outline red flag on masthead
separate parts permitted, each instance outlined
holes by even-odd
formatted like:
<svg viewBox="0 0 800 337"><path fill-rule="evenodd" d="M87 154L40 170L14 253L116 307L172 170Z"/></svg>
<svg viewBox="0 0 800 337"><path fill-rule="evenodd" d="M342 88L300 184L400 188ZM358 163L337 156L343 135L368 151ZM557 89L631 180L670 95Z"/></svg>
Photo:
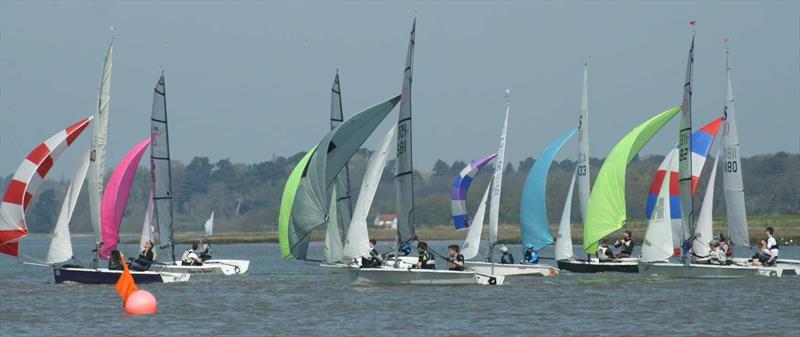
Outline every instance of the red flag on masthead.
<svg viewBox="0 0 800 337"><path fill-rule="evenodd" d="M695 27L696 25L696 20L693 20L689 22L689 24L691 27Z"/></svg>

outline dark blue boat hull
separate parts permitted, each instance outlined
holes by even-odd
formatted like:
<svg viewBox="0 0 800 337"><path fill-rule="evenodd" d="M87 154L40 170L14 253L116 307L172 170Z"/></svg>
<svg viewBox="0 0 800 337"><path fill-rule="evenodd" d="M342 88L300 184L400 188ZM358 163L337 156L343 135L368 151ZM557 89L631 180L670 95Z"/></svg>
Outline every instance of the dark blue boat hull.
<svg viewBox="0 0 800 337"><path fill-rule="evenodd" d="M116 284L121 274L116 272L103 271L99 270L79 268L53 268L55 283L71 282L87 284ZM139 284L154 283L163 283L161 275L157 273L138 273L132 272L135 283Z"/></svg>

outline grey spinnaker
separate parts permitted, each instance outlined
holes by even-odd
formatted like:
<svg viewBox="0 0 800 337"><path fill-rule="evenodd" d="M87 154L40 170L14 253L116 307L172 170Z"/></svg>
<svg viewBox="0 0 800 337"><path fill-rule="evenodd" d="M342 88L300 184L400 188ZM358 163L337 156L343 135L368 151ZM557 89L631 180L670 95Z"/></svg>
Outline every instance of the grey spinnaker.
<svg viewBox="0 0 800 337"><path fill-rule="evenodd" d="M396 168L395 181L397 197L397 225L398 241L402 243L410 242L416 239L413 186L413 171L412 130L411 89L412 84L416 17L411 30L402 86L402 99L400 103L397 128L396 159Z"/></svg>
<svg viewBox="0 0 800 337"><path fill-rule="evenodd" d="M171 260L175 261L173 229L173 215L171 169L166 101L165 80L163 72L154 89L151 117L151 175L153 190L154 209L160 247L169 248L169 256Z"/></svg>
<svg viewBox="0 0 800 337"><path fill-rule="evenodd" d="M335 179L350 159L394 107L401 100L398 95L369 108L349 119L327 134L317 145L317 150L311 158L299 184L292 209L292 214L288 229L288 238L292 256L298 259L306 259L308 247L309 235L314 229L332 220L337 221L329 213Z"/></svg>

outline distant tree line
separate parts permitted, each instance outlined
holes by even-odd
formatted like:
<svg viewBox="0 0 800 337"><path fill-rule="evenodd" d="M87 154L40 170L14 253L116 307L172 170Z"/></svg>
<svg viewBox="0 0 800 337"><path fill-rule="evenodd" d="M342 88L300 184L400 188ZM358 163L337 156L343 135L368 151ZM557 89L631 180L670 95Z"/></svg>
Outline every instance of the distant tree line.
<svg viewBox="0 0 800 337"><path fill-rule="evenodd" d="M234 163L227 159L212 162L206 157L195 157L187 165L178 161L173 162L172 168L175 221L177 231L198 232L211 212L215 211L215 232L236 231L241 232L275 230L284 183L292 169L305 153L301 152L289 157L276 157L271 160L253 164ZM800 154L779 152L774 154L756 155L742 160L747 209L749 215L800 214ZM415 171L416 213L418 225L448 224L452 221L450 215L450 192L455 176L467 165L467 161L459 160L449 164L437 159L431 171ZM664 156L649 156L635 159L628 168L626 185L628 214L631 219L645 217L646 199L651 181ZM34 232L47 232L53 229L69 181L46 180L26 215L29 229ZM514 224L519 222L520 199L526 176L535 162L534 158L527 158L514 165L508 162L505 172L501 205L501 222ZM554 223L559 221L575 162L570 159L552 163L547 187L549 220ZM143 167L138 170L125 213L122 232L136 233L140 230L145 212L150 185L149 170ZM393 182L394 164L391 160L385 168L371 212L370 221L376 213L394 213L396 196ZM370 151L362 149L355 155L350 164L352 194L357 197ZM71 225L72 232L91 232L88 209L88 198L84 186ZM491 166L487 166L476 177L468 196L468 208L473 212L491 175ZM722 217L726 213L720 173L719 181L716 185L714 217ZM699 204L703 195L713 159L709 157L697 195ZM601 159L591 158L591 176L593 181L602 163ZM573 203L572 221L581 221L576 198ZM0 179L0 186L4 192L11 175Z"/></svg>

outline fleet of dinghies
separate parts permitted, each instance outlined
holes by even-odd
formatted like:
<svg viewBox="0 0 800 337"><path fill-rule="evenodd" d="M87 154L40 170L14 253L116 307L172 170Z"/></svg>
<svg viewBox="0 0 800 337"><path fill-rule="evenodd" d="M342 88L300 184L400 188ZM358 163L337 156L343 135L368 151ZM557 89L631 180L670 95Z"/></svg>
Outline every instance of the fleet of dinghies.
<svg viewBox="0 0 800 337"><path fill-rule="evenodd" d="M556 266L538 263L498 263L495 259L511 97L506 90L504 115L497 152L471 162L456 177L451 190L451 209L455 230L467 232L461 252L465 260L462 270L416 269L417 257L406 256L413 242L422 242L416 232L413 162L412 102L416 17L411 28L400 94L391 96L345 120L338 68L331 89L330 130L300 160L289 175L282 194L279 217L279 247L282 258L318 262L324 267L346 272L353 284L502 285L507 277L527 275L556 276L562 270L576 273L635 272L654 277L687 278L731 278L800 275L800 261L780 259L772 266L757 265L739 258L716 264L708 262L713 235L714 191L718 169L722 170L727 226L733 246L750 248L740 156L728 49L726 53L726 96L722 115L694 132L692 128L692 88L695 40L693 31L686 72L682 105L657 113L624 135L607 155L591 186L588 92L588 64L584 65L578 124L561 135L545 148L526 177L521 197L520 230L523 249L541 250L554 244ZM113 47L113 40L106 51L95 114L56 133L33 149L14 174L0 203L0 253L16 257L23 263L52 268L55 283L115 284L123 271L100 267L100 260L108 260L118 246L123 216L139 162L149 148L151 188L140 236L140 250L150 241L166 252L167 260L154 263L145 271L130 271L136 283L187 282L192 274L246 274L250 260L210 259L199 265L183 265L176 256L173 217L172 172L169 142L165 79L163 71L154 89L150 135L131 149L105 181ZM627 166L659 131L676 115L680 115L677 147L669 151L653 177L647 200L647 228L639 257L599 259L598 248L609 236L626 227L627 215L625 186ZM40 258L24 255L24 239L28 233L24 214L49 170L92 122L90 146L80 155L53 231L47 257ZM380 266L362 266L362 261L371 257L367 219L392 148L395 153L395 178L397 226L392 253L385 255ZM578 155L554 239L547 211L547 182L551 165L564 146L577 134ZM89 207L95 245L91 266L83 266L74 255L69 226L84 180L88 180ZM397 123L389 129L369 158L355 205L352 196L349 162L395 107L399 107ZM479 171L492 163L493 173L471 218L466 195ZM574 254L572 240L572 198L576 187L583 230L583 254ZM722 132L698 215L695 200L705 164L721 128ZM321 257L309 256L309 244L313 230L325 229L324 251ZM202 228L206 236L213 236L214 211ZM487 207L489 220L484 255L480 254ZM428 252L441 257L436 251L428 247Z"/></svg>

